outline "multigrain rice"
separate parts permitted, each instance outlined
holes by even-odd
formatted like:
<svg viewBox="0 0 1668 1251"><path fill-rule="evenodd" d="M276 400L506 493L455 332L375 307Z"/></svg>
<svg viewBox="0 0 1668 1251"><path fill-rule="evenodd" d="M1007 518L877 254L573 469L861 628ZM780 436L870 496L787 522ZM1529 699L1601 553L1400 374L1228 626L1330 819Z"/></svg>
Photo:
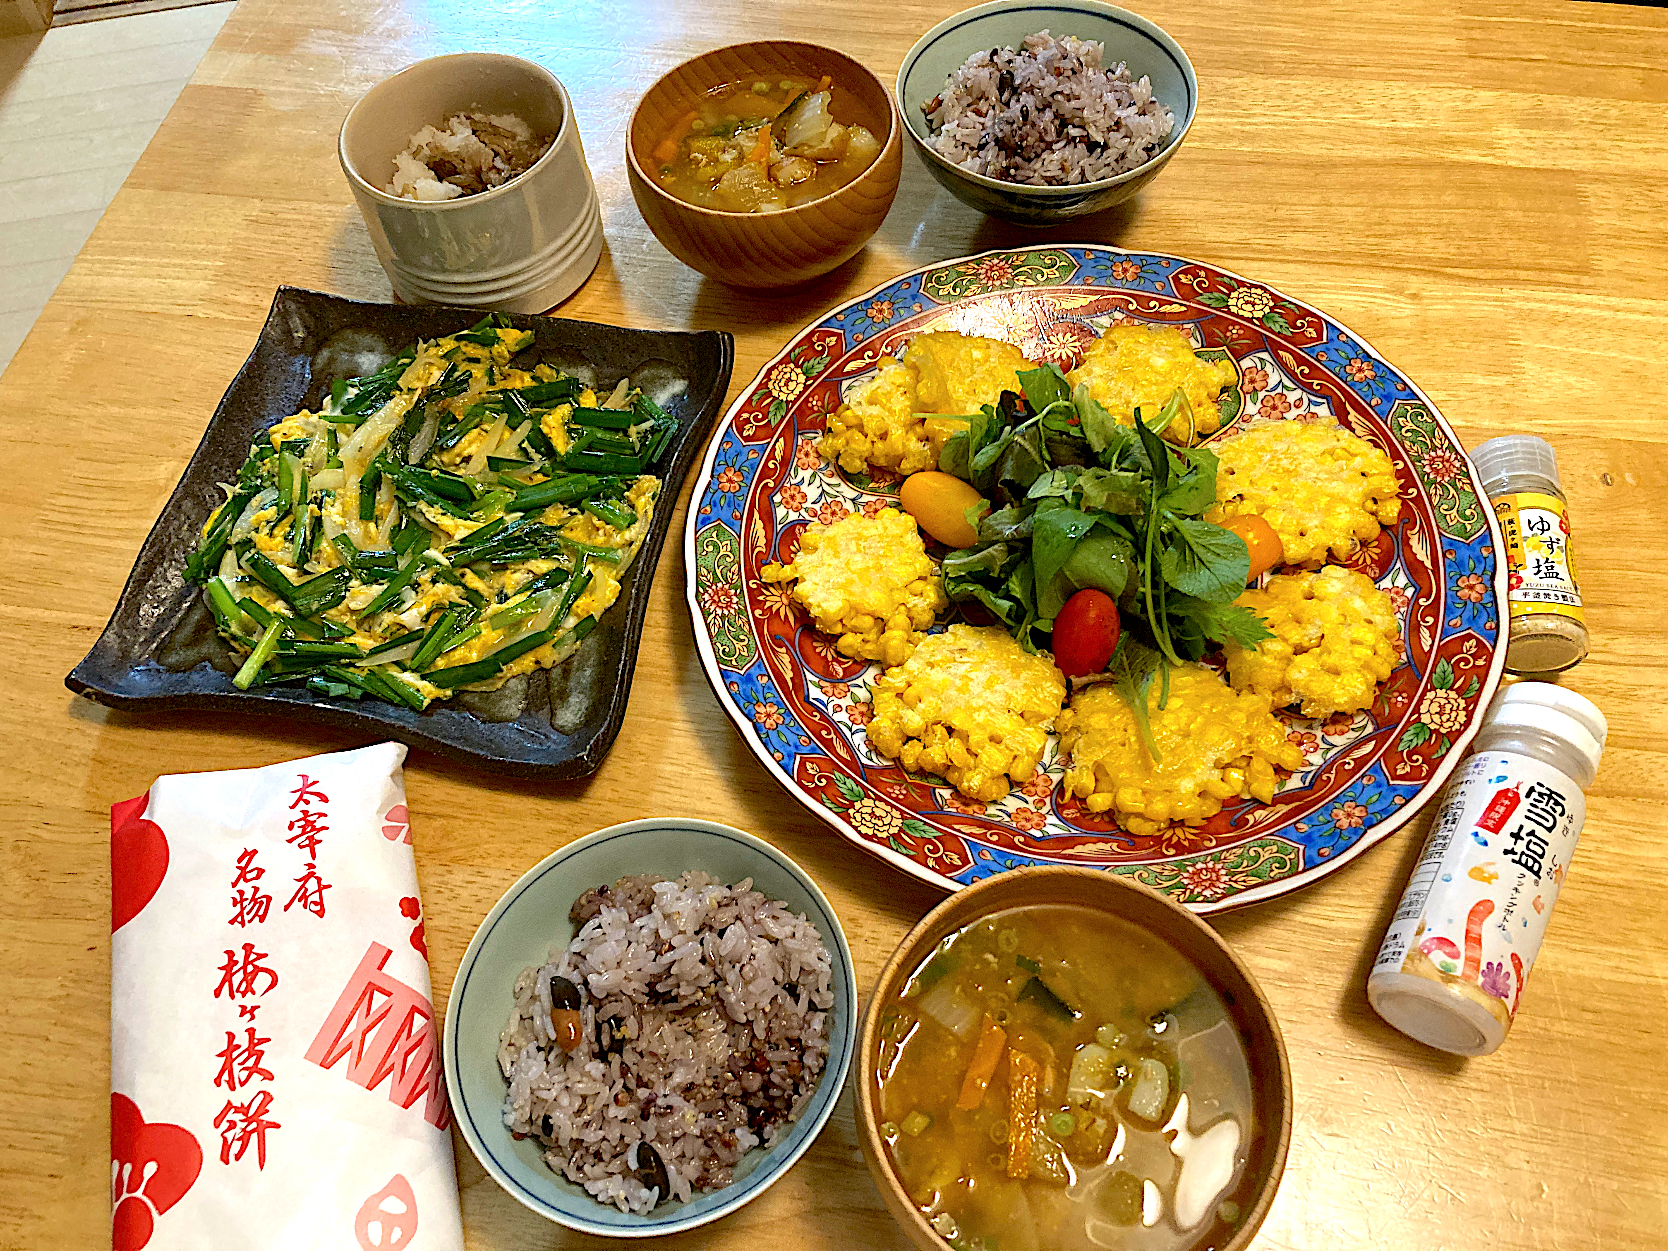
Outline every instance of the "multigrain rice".
<svg viewBox="0 0 1668 1251"><path fill-rule="evenodd" d="M500 1041L499 1062L508 1085L503 1118L514 1135L538 1140L550 1168L621 1211L646 1213L667 1197L687 1202L695 1191L724 1187L749 1148L774 1141L808 1107L828 1058L829 1012L834 1003L830 957L819 933L805 918L752 889L751 878L728 887L704 872L690 871L675 881L644 874L584 893L572 908L577 934L565 948L552 947L548 964L525 969L514 985L515 1007ZM581 1039L571 1054L556 1044L551 1027L552 978L566 978L581 990ZM670 1196L654 1184L650 1147L663 1165Z"/></svg>
<svg viewBox="0 0 1668 1251"><path fill-rule="evenodd" d="M1133 170L1155 154L1175 128L1171 110L1154 98L1148 76L1133 81L1124 62L1103 70L1104 44L1069 37L1055 38L1046 30L1026 37L1018 50L995 48L975 53L948 78L941 93L921 106L933 133L927 142L947 160L975 174L1016 183L1047 186L1083 184Z"/></svg>

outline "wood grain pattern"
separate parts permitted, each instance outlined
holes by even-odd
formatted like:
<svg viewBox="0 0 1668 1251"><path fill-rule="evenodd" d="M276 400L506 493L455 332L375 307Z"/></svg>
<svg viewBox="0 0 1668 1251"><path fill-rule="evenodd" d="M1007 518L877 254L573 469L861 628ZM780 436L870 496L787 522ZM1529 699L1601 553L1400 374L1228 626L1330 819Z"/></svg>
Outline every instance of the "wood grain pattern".
<svg viewBox="0 0 1668 1251"><path fill-rule="evenodd" d="M1668 822L1668 635L1661 537L1667 530L1668 241L1668 13L1653 8L1532 0L1342 0L1331 6L1155 0L1140 6L1189 51L1203 99L1189 143L1152 188L1109 214L1034 233L983 219L941 191L910 157L893 210L863 253L807 287L772 295L738 292L681 267L648 233L632 203L623 164L628 116L650 81L696 52L747 38L833 42L887 80L916 36L956 8L955 0L766 0L743 6L577 0L550 10L512 0L243 0L2 380L0 406L12 456L0 526L0 635L12 680L0 714L6 784L0 796L0 972L8 1007L0 1033L0 1246L86 1248L107 1239L108 807L173 770L248 767L358 743L288 723L123 717L71 699L60 681L101 628L139 545L283 282L381 300L389 290L335 161L333 137L349 104L379 78L423 56L475 47L533 57L571 89L604 208L609 251L564 315L643 326L731 329L737 336L736 394L789 335L831 305L925 262L1050 237L1178 253L1266 281L1342 319L1427 390L1468 443L1516 429L1555 441L1574 523L1594 653L1564 681L1603 706L1613 726L1582 844L1510 1041L1496 1056L1468 1062L1426 1050L1377 1021L1362 993L1367 970L1427 827L1423 819L1310 890L1212 922L1250 965L1276 1008L1291 1051L1296 1099L1288 1172L1256 1245L1266 1251L1378 1247L1518 1251L1654 1250L1668 1227L1668 890L1661 867ZM938 895L850 849L786 798L743 747L706 688L684 605L681 553L663 555L625 727L607 765L586 783L498 782L418 754L406 773L438 1000L477 922L524 867L583 832L629 817L691 812L761 833L813 873L844 920L865 994L895 944ZM848 1094L813 1150L771 1192L732 1217L667 1248L906 1248L860 1160ZM603 1247L545 1224L501 1192L458 1147L470 1247Z"/></svg>
<svg viewBox="0 0 1668 1251"><path fill-rule="evenodd" d="M861 250L883 222L897 194L902 164L902 125L887 89L864 65L834 50L794 41L759 41L713 50L675 68L650 86L630 119L625 162L633 199L654 236L681 261L715 280L745 288L785 288L799 285L834 270ZM847 123L864 125L881 140L881 150L870 166L848 184L817 200L778 212L755 214L725 213L689 203L663 189L655 176L653 152L712 87L756 74L778 74L832 80L839 108L854 110Z"/></svg>

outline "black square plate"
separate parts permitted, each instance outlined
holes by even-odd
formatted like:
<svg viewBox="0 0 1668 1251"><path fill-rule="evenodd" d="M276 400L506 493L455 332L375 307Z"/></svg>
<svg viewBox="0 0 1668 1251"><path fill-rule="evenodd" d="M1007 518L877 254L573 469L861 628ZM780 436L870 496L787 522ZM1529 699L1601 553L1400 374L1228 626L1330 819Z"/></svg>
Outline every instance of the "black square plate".
<svg viewBox="0 0 1668 1251"><path fill-rule="evenodd" d="M615 606L574 654L553 670L538 670L489 694L462 694L418 712L373 700L354 701L317 696L300 686L272 686L241 692L232 683L238 660L216 633L198 588L183 580L186 561L209 514L224 496L217 485L234 479L257 435L286 414L320 407L334 380L370 372L410 343L466 329L482 316L478 311L365 303L301 289L281 287L255 347L224 396L180 482L143 546L109 623L91 651L65 679L69 689L108 706L133 710L210 709L260 715L285 715L381 735L507 774L563 778L587 776L599 767L621 726L652 582L683 478L707 441L724 401L733 363L733 338L723 332L654 332L541 316L514 316L514 326L535 331L536 341L520 359L543 360L571 371L588 364L603 389L627 376L656 395L668 383L684 384L662 406L680 421L656 514Z"/></svg>

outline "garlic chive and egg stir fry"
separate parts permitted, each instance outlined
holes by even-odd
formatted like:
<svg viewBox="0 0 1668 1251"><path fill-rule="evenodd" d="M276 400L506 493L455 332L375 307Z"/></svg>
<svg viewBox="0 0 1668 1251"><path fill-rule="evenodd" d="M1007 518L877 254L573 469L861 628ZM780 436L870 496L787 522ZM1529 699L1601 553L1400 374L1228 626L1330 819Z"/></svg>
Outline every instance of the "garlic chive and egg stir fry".
<svg viewBox="0 0 1668 1251"><path fill-rule="evenodd" d="M282 418L255 443L225 501L208 519L186 571L202 587L220 633L246 658L234 681L238 687L297 681L321 696L378 698L418 710L459 690L494 690L513 676L558 663L575 649L619 595L620 583L650 525L661 481L650 472L675 435L677 422L625 379L606 396L546 363L521 369L511 360L534 343L534 334L494 315L463 332L415 344L372 375L336 382L322 409Z"/></svg>
<svg viewBox="0 0 1668 1251"><path fill-rule="evenodd" d="M900 478L899 507L809 527L790 561L763 567L764 581L782 583L843 655L887 666L872 682L867 746L911 772L937 774L972 801L997 802L1056 755L1065 768L1063 794L1141 836L1205 822L1236 798L1270 801L1282 777L1305 763L1274 710L1294 705L1306 717L1353 714L1369 707L1400 658L1400 624L1388 595L1365 574L1342 564L1399 517L1398 482L1386 452L1330 420L1256 421L1221 438L1218 395L1238 377L1231 361L1209 359L1175 326L1112 325L1068 375L999 340L942 331L923 333L846 394L818 446L844 472ZM931 632L952 604L965 620Z"/></svg>

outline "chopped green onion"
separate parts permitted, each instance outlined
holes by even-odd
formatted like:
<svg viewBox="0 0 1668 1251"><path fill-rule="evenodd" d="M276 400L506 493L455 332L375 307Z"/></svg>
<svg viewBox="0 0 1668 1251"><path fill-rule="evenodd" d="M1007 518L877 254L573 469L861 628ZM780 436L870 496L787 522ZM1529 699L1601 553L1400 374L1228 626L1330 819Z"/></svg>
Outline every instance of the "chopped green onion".
<svg viewBox="0 0 1668 1251"><path fill-rule="evenodd" d="M477 622L466 629L456 634L447 640L444 650L439 656L443 656L458 649L468 642L479 636L483 631L483 623Z"/></svg>
<svg viewBox="0 0 1668 1251"><path fill-rule="evenodd" d="M415 711L421 711L428 702L424 696L403 680L385 671L375 670L363 670L362 676L363 681L389 702L402 704Z"/></svg>
<svg viewBox="0 0 1668 1251"><path fill-rule="evenodd" d="M514 493L504 489L498 489L486 493L476 500L470 510L477 515L502 515L514 502Z"/></svg>
<svg viewBox="0 0 1668 1251"><path fill-rule="evenodd" d="M359 658L362 654L360 648L350 643L302 641L288 642L281 647L281 651L298 656L340 658Z"/></svg>
<svg viewBox="0 0 1668 1251"><path fill-rule="evenodd" d="M341 567L317 575L293 586L290 602L298 617L308 618L315 617L341 604L345 599L353 580L351 569Z"/></svg>
<svg viewBox="0 0 1668 1251"><path fill-rule="evenodd" d="M515 659L548 643L554 638L554 629L546 628L505 647L481 660L468 664L434 671L425 675L426 681L449 689L486 680L494 676Z"/></svg>
<svg viewBox="0 0 1668 1251"><path fill-rule="evenodd" d="M223 629L234 634L240 634L254 624L238 605L236 598L222 578L217 576L208 582L207 591L211 607Z"/></svg>
<svg viewBox="0 0 1668 1251"><path fill-rule="evenodd" d="M367 521L375 518L377 495L383 474L375 461L362 474L359 485L359 519Z"/></svg>
<svg viewBox="0 0 1668 1251"><path fill-rule="evenodd" d="M554 380L533 384L519 389L519 396L530 405L539 406L548 406L572 400L578 397L585 385L578 379L573 377L562 377Z"/></svg>
<svg viewBox="0 0 1668 1251"><path fill-rule="evenodd" d="M358 612L358 617L362 619L380 611L393 601L403 590L414 582L426 563L420 555L412 558L408 564L386 582L383 590Z"/></svg>
<svg viewBox="0 0 1668 1251"><path fill-rule="evenodd" d="M529 446L540 456L546 459L554 459L557 455L555 447L543 429L542 421L533 423L524 437L524 442Z"/></svg>
<svg viewBox="0 0 1668 1251"><path fill-rule="evenodd" d="M386 653L395 650L421 638L423 634L423 630L414 630L385 641L365 653L362 658L365 663L374 662L377 658Z"/></svg>
<svg viewBox="0 0 1668 1251"><path fill-rule="evenodd" d="M917 1109L909 1113L902 1121L899 1126L902 1133L911 1137L917 1137L932 1124L933 1119L929 1114Z"/></svg>
<svg viewBox="0 0 1668 1251"><path fill-rule="evenodd" d="M513 496L512 510L522 512L540 511L554 504L575 502L596 491L602 484L600 479L594 476L582 474L570 474L553 478L518 492Z"/></svg>
<svg viewBox="0 0 1668 1251"><path fill-rule="evenodd" d="M296 458L288 454L281 454L278 461L277 474L278 508L280 513L291 510L296 495L295 480L299 466Z"/></svg>
<svg viewBox="0 0 1668 1251"><path fill-rule="evenodd" d="M600 500L593 500L584 502L583 511L619 530L624 530L635 524L638 518L635 513L608 502Z"/></svg>
<svg viewBox="0 0 1668 1251"><path fill-rule="evenodd" d="M592 581L592 574L586 570L582 572L576 571L574 578L570 582L552 618L553 623L558 626L564 621L574 605Z"/></svg>
<svg viewBox="0 0 1668 1251"><path fill-rule="evenodd" d="M1047 1126L1049 1134L1057 1139L1064 1139L1069 1137L1076 1131L1076 1117L1069 1111L1060 1111L1052 1114L1048 1117Z"/></svg>
<svg viewBox="0 0 1668 1251"><path fill-rule="evenodd" d="M582 451L563 456L563 465L571 471L601 474L640 474L642 469L641 457Z"/></svg>
<svg viewBox="0 0 1668 1251"><path fill-rule="evenodd" d="M283 629L279 622L274 621L266 627L257 644L232 681L239 690L247 690L253 683L260 670L275 653Z"/></svg>
<svg viewBox="0 0 1668 1251"><path fill-rule="evenodd" d="M633 412L626 410L575 408L569 416L570 422L583 426L605 429L625 430L642 423L642 419Z"/></svg>
<svg viewBox="0 0 1668 1251"><path fill-rule="evenodd" d="M261 582L288 602L294 603L295 586L282 570L265 554L251 548L242 558L242 565Z"/></svg>
<svg viewBox="0 0 1668 1251"><path fill-rule="evenodd" d="M393 549L398 558L403 558L420 545L426 543L429 537L428 532L424 527L413 519L407 518L391 541Z"/></svg>
<svg viewBox="0 0 1668 1251"><path fill-rule="evenodd" d="M618 549L582 543L564 538L562 542L563 549L568 552L577 560L582 557L600 560L608 563L619 564L624 554Z"/></svg>
<svg viewBox="0 0 1668 1251"><path fill-rule="evenodd" d="M408 667L414 671L422 672L444 649L444 645L455 630L460 619L460 609L448 609L429 629L421 645L412 658Z"/></svg>

